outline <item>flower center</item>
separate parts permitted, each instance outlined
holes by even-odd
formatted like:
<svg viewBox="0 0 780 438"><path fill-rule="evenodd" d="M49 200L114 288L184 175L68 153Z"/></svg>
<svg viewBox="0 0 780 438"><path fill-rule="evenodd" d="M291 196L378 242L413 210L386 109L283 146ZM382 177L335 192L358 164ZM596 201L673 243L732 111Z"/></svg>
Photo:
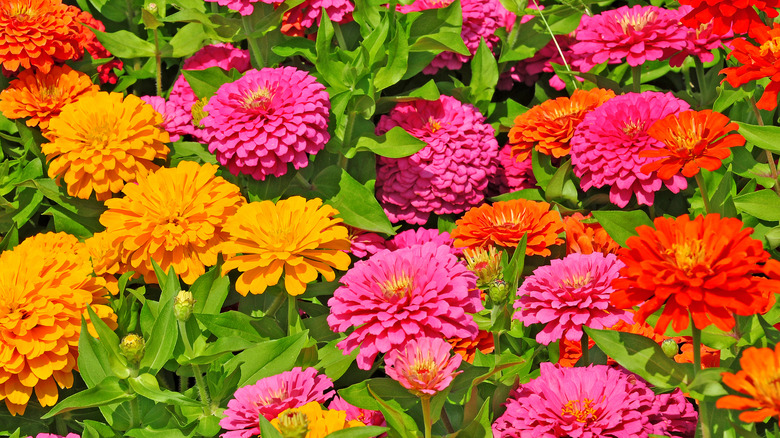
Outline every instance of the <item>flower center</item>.
<svg viewBox="0 0 780 438"><path fill-rule="evenodd" d="M634 32L642 30L647 24L655 19L657 14L655 11L650 11L639 15L629 14L618 19L618 23L621 27L624 34L628 34Z"/></svg>
<svg viewBox="0 0 780 438"><path fill-rule="evenodd" d="M298 409L287 409L278 415L278 428L281 434L285 438L302 438L309 432L309 420L307 416Z"/></svg>
<svg viewBox="0 0 780 438"><path fill-rule="evenodd" d="M394 298L411 295L413 291L413 282L411 277L405 273L396 276L379 286L386 298Z"/></svg>
<svg viewBox="0 0 780 438"><path fill-rule="evenodd" d="M442 125L440 122L432 117L429 117L426 127L430 130L431 133L435 133L437 130L441 129Z"/></svg>
<svg viewBox="0 0 780 438"><path fill-rule="evenodd" d="M690 273L692 269L703 262L704 262L706 254L703 247L701 240L686 240L686 241L672 245L671 249L667 250L667 254L674 257L674 261L677 267L687 273Z"/></svg>
<svg viewBox="0 0 780 438"><path fill-rule="evenodd" d="M45 86L39 88L39 94L42 100L49 100L56 101L60 99L62 93L60 88L55 86Z"/></svg>
<svg viewBox="0 0 780 438"><path fill-rule="evenodd" d="M759 49L760 54L762 57L766 57L771 54L776 58L780 57L780 36L776 36L761 45Z"/></svg>
<svg viewBox="0 0 780 438"><path fill-rule="evenodd" d="M562 280L562 283L564 287L579 288L584 287L590 283L592 279L592 276L590 272L588 272L584 275L576 275L576 274Z"/></svg>
<svg viewBox="0 0 780 438"><path fill-rule="evenodd" d="M587 398L583 400L571 400L562 407L562 416L573 416L577 422L583 423L587 423L597 418L596 409L593 407L594 401Z"/></svg>
<svg viewBox="0 0 780 438"><path fill-rule="evenodd" d="M205 127L200 123L208 114L203 108L209 101L209 97L205 97L200 99L194 103L191 109L191 113L193 120L193 124L197 127L201 129Z"/></svg>
<svg viewBox="0 0 780 438"><path fill-rule="evenodd" d="M435 361L431 357L426 355L424 357L423 354L425 353L419 352L418 357L410 368L414 376L421 380L425 381L429 380L432 374L435 374L437 368Z"/></svg>
<svg viewBox="0 0 780 438"><path fill-rule="evenodd" d="M86 142L93 148L101 149L107 146L113 136L115 128L112 123L104 118L99 119L101 120L96 120L91 130L86 133L85 138Z"/></svg>
<svg viewBox="0 0 780 438"><path fill-rule="evenodd" d="M33 19L37 17L37 11L29 3L29 1L18 1L16 2L12 2L8 7L6 14L10 17L17 21L22 22L27 21Z"/></svg>
<svg viewBox="0 0 780 438"><path fill-rule="evenodd" d="M267 87L262 87L246 95L243 99L243 106L245 109L252 110L259 109L263 110L267 109L269 104L273 97L273 93Z"/></svg>
<svg viewBox="0 0 780 438"><path fill-rule="evenodd" d="M644 123L641 121L637 121L629 120L622 129L624 133L630 137L634 137L638 133L644 130Z"/></svg>

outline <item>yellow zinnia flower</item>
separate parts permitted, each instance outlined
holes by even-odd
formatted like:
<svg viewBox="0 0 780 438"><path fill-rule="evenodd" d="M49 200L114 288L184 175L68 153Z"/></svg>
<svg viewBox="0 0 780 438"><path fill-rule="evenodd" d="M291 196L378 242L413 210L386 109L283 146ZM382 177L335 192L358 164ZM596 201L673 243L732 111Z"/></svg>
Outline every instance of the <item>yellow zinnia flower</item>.
<svg viewBox="0 0 780 438"><path fill-rule="evenodd" d="M131 182L159 167L153 160L166 158L169 150L165 143L169 141L169 134L160 128L163 121L161 115L137 96L129 95L125 98L119 93L99 92L93 95L84 96L62 108L60 115L51 119L46 136L51 142L40 146L49 161L48 176L66 182L68 194L87 200L94 191L98 200L105 200L121 190L127 182Z"/></svg>
<svg viewBox="0 0 780 438"><path fill-rule="evenodd" d="M323 206L321 199L306 200L298 195L275 203L269 201L255 202L244 205L237 213L226 221L225 229L230 235L230 240L222 245L221 251L225 254L243 254L228 258L222 268L223 275L235 268L244 273L236 281L236 290L244 296L248 293L261 294L270 286L277 284L283 271L285 275L285 288L290 295L300 295L306 290L306 284L316 280L320 272L328 282L335 279L334 269L343 270L349 268L350 258L346 252L350 245L347 227L339 225L342 219L332 218L339 212L330 206Z"/></svg>
<svg viewBox="0 0 780 438"><path fill-rule="evenodd" d="M222 178L215 176L218 166L210 164L201 165L190 161L183 161L175 168L163 168L146 176L139 176L137 184L129 184L123 189L124 197L106 200L107 211L101 215L100 222L105 226L108 237L119 253L120 265L125 272L131 270L144 276L146 282L157 283L152 263L153 259L166 273L171 265L186 284L191 284L201 275L205 273L205 267L216 265L219 244L228 239L228 234L223 228L227 218L235 215L238 208L245 202L238 187Z"/></svg>
<svg viewBox="0 0 780 438"><path fill-rule="evenodd" d="M286 436L300 436L303 438L324 438L330 433L352 427L365 426L362 422L356 420L346 421L346 411L334 410L324 410L318 402L311 402L297 408L288 409L278 415L275 419L271 420L272 425Z"/></svg>

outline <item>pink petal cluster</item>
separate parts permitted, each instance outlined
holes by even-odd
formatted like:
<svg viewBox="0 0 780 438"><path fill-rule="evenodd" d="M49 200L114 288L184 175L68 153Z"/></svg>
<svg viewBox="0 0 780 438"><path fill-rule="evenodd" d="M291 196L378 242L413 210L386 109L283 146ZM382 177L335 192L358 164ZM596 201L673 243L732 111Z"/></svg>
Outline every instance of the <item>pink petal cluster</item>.
<svg viewBox="0 0 780 438"><path fill-rule="evenodd" d="M650 422L653 426L653 433L657 435L668 436L691 437L695 435L696 429L698 422L698 414L692 403L688 401L683 393L679 388L675 388L673 392L658 394L655 399L655 407L656 413L650 416Z"/></svg>
<svg viewBox="0 0 780 438"><path fill-rule="evenodd" d="M433 242L439 245L444 245L449 247L451 252L457 256L462 255L462 248L455 248L453 240L448 232L441 232L437 229L416 228L404 231L396 235L390 240L386 244L387 249L394 250L410 247L416 245L420 245L429 242Z"/></svg>
<svg viewBox="0 0 780 438"><path fill-rule="evenodd" d="M292 22L299 23L305 29L311 27L314 23L319 24L321 17L323 7L330 19L335 22L343 23L351 20L351 14L354 9L354 4L348 0L305 0L303 3L293 8L289 11L289 15L285 17L285 22ZM219 5L226 6L230 9L238 12L243 16L251 15L254 10L254 3L260 2L277 6L284 2L277 0L205 0L209 2L217 2Z"/></svg>
<svg viewBox="0 0 780 438"><path fill-rule="evenodd" d="M205 46L184 62L182 70L204 70L215 66L227 71L235 68L241 72L246 72L251 66L249 51L236 48L227 43L222 43ZM170 92L169 100L176 108L175 113L186 119L186 123L178 123L174 125L176 131L167 131L173 134L186 135L193 135L200 141L205 143L208 141L202 129L197 129L193 122L192 113L192 107L198 100L195 94L183 75L179 74Z"/></svg>
<svg viewBox="0 0 780 438"><path fill-rule="evenodd" d="M452 346L442 338L432 338L425 337L413 340L400 349L393 350L385 356L385 372L391 378L397 381L415 395L420 396L431 396L446 389L460 371L456 371L462 361L462 357L456 354L452 355Z"/></svg>
<svg viewBox="0 0 780 438"><path fill-rule="evenodd" d="M353 227L347 225L349 237L351 243L349 253L359 258L363 258L369 255L375 254L381 250L386 249L385 239L378 234L357 228Z"/></svg>
<svg viewBox="0 0 780 438"><path fill-rule="evenodd" d="M514 82L519 82L532 87L538 80L542 73L554 73L552 63L560 65L568 65L571 69L578 64L578 58L570 48L576 41L573 35L555 35L555 41L551 40L536 53L533 57L522 60L513 66L499 78L497 89L508 90L512 88ZM555 73L549 80L550 86L557 90L563 90L566 86L566 82ZM583 82L582 78L576 77L578 81Z"/></svg>
<svg viewBox="0 0 780 438"><path fill-rule="evenodd" d="M615 307L610 303L610 296L614 290L611 285L612 281L619 277L619 270L625 265L613 254L605 255L599 252L590 254L572 253L562 259L553 259L550 265L542 266L536 269L531 276L527 277L517 292L519 298L514 304L516 311L513 318L521 321L527 326L537 323L547 324L536 336L537 342L547 345L563 338L572 341L579 341L583 334L582 327L602 329L611 327L622 320L628 324L634 324L631 314Z"/></svg>
<svg viewBox="0 0 780 438"><path fill-rule="evenodd" d="M254 10L254 3L261 2L270 4L274 1L262 0L204 0L210 2L217 2L219 5L228 7L230 9L239 12L240 15L244 16L251 15Z"/></svg>
<svg viewBox="0 0 780 438"><path fill-rule="evenodd" d="M511 156L511 147L507 144L499 151L499 160L501 167L499 170L503 185L507 187L508 191L514 191L536 187L536 181L532 167L532 159L530 155L525 161L519 161Z"/></svg>
<svg viewBox="0 0 780 438"><path fill-rule="evenodd" d="M493 127L485 122L484 117L474 106L463 104L451 96L442 95L437 101L417 100L399 103L389 114L381 117L376 130L377 134L383 134L395 126L399 126L428 145L410 157L396 158L377 157L376 194L391 222L407 221L412 224L424 224L431 213L439 214L460 213L483 202L489 178L496 172L498 145Z"/></svg>
<svg viewBox="0 0 780 438"><path fill-rule="evenodd" d="M644 438L654 431L649 419L655 412L653 392L643 383L620 371L604 365L569 368L546 362L540 364L540 376L514 390L506 404L506 412L492 424L494 438L509 438L524 437L547 438L570 437L576 438L595 437L630 438Z"/></svg>
<svg viewBox="0 0 780 438"><path fill-rule="evenodd" d="M248 71L243 77L232 83L223 84L203 108L209 114L201 122L210 139L209 151L215 154L221 164L227 166L232 174L247 174L258 180L263 180L270 175L281 176L287 173L289 162L297 169L307 166L309 162L308 154L315 154L323 149L330 137L327 128L330 106L329 96L323 85L307 72L293 67L280 67Z"/></svg>
<svg viewBox="0 0 780 438"><path fill-rule="evenodd" d="M400 347L415 339L423 336L474 339L479 330L471 315L483 308L476 282L476 276L445 246L430 242L394 251L384 250L364 261L357 262L340 280L343 286L339 287L328 302L331 312L327 319L330 328L337 333L355 329L344 339L336 345L347 354L360 347L357 362L359 369L370 369L377 355Z"/></svg>
<svg viewBox="0 0 780 438"><path fill-rule="evenodd" d="M258 380L255 384L242 387L236 390L234 398L230 400L224 413L225 417L220 422L220 426L227 431L220 436L227 438L247 438L259 435L259 415L269 420L276 418L283 410L299 407L313 401L323 403L334 395L333 383L327 376L319 374L315 368L308 368L303 370L299 367L295 367L290 371Z"/></svg>
<svg viewBox="0 0 780 438"><path fill-rule="evenodd" d="M162 128L166 130L170 135L170 142L177 142L180 138L179 133L186 131L192 127L192 118L190 114L184 112L180 106L170 101L166 101L163 97L155 96L141 96L141 99L152 106L163 118Z"/></svg>
<svg viewBox="0 0 780 438"><path fill-rule="evenodd" d="M687 28L681 25L679 12L658 7L637 5L631 8L625 6L593 16L584 15L575 33L578 42L571 46L572 51L580 58L577 64L581 71L587 71L597 65L607 61L621 62L625 60L630 66L637 66L649 61L666 59L675 53L687 47Z"/></svg>
<svg viewBox="0 0 780 438"><path fill-rule="evenodd" d="M447 51L439 53L428 66L423 69L423 74L434 74L443 67L452 70L458 70L475 54L479 46L480 38L484 39L486 46L492 50L499 41L499 37L495 33L497 29L511 25L515 19L515 15L505 9L499 0L461 0L463 20L461 36L471 55L464 55ZM406 13L446 7L451 4L453 0L416 0L408 5L399 5L397 10L402 13Z"/></svg>
<svg viewBox="0 0 780 438"><path fill-rule="evenodd" d="M370 410L356 407L350 404L337 395L328 405L328 409L333 410L346 411L346 421L358 420L367 426L386 426L386 421L382 413L379 411Z"/></svg>
<svg viewBox="0 0 780 438"><path fill-rule="evenodd" d="M722 47L730 47L730 39L734 37L734 33L730 28L725 35L720 35L714 32L714 23L710 22L695 29L685 27L688 31L687 42L687 47L680 52L671 57L670 64L673 67L678 67L682 65L686 57L691 56L697 57L705 63L715 60L712 51ZM694 8L688 5L683 5L678 10L679 18L681 19Z"/></svg>
<svg viewBox="0 0 780 438"><path fill-rule="evenodd" d="M640 204L653 205L655 193L665 186L675 194L687 187L687 180L681 175L677 175L667 180L661 180L656 173L644 174L639 170L650 158L639 157L640 152L664 147L663 143L649 136L646 130L656 121L670 114L675 114L691 108L686 102L675 97L671 93L649 92L629 93L615 97L588 113L576 129L571 141L571 155L575 175L581 178L581 186L584 191L594 187L611 186L609 198L611 202L625 208L634 193Z"/></svg>

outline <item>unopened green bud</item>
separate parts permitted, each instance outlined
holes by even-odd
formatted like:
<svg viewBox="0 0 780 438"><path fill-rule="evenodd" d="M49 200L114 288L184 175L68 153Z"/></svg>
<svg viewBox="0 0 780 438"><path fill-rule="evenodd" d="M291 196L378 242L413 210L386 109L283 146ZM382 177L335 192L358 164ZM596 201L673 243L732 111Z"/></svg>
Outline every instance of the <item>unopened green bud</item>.
<svg viewBox="0 0 780 438"><path fill-rule="evenodd" d="M176 295L174 302L174 314L177 320L185 322L189 319L193 311L193 307L195 301L191 292L182 290Z"/></svg>
<svg viewBox="0 0 780 438"><path fill-rule="evenodd" d="M502 303L506 300L508 293L508 287L506 282L502 280L495 280L489 285L488 290L488 294L490 298L493 302L498 304Z"/></svg>
<svg viewBox="0 0 780 438"><path fill-rule="evenodd" d="M143 357L145 348L145 342L142 336L132 333L125 336L120 343L120 352L127 360L133 364L138 364Z"/></svg>
<svg viewBox="0 0 780 438"><path fill-rule="evenodd" d="M487 287L493 282L502 278L502 273L501 258L502 252L495 249L496 248L491 246L487 248L464 249L463 253L469 269L478 276L477 285L482 288Z"/></svg>
<svg viewBox="0 0 780 438"><path fill-rule="evenodd" d="M304 438L309 431L309 422L308 418L304 413L297 409L288 409L280 414L278 417L278 428L281 434L285 438Z"/></svg>
<svg viewBox="0 0 780 438"><path fill-rule="evenodd" d="M146 7L146 11L147 9L150 13L154 14L158 12L158 5L155 3L149 3Z"/></svg>
<svg viewBox="0 0 780 438"><path fill-rule="evenodd" d="M661 347L665 355L670 358L674 358L679 352L679 348L677 342L672 339L665 339L661 345Z"/></svg>

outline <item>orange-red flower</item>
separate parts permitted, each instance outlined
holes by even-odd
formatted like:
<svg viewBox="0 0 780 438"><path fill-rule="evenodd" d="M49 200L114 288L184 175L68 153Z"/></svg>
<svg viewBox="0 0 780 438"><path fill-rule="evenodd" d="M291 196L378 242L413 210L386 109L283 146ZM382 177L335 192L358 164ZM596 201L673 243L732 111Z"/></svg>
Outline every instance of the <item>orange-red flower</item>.
<svg viewBox="0 0 780 438"><path fill-rule="evenodd" d="M693 8L680 21L685 25L693 29L712 23L714 34L725 35L732 30L736 34L749 33L752 37L756 28L763 25L763 20L757 13L754 7L760 11L766 13L770 19L779 16L776 8L780 7L780 1L776 0L680 0L680 5L688 5Z"/></svg>
<svg viewBox="0 0 780 438"><path fill-rule="evenodd" d="M80 47L77 39L72 30L75 18L61 0L3 0L0 5L0 66L10 71L16 71L20 68L36 68L47 74L52 66L80 56Z"/></svg>
<svg viewBox="0 0 780 438"><path fill-rule="evenodd" d="M294 296L304 293L307 284L317 279L319 273L329 282L335 279L334 269L347 270L351 261L347 251L350 245L347 228L341 224L342 220L332 217L339 212L328 205L322 205L321 199L306 200L298 195L275 203L270 201L254 202L242 206L237 213L227 219L224 228L230 235L230 240L220 246L224 254L242 254L228 257L222 268L223 275L235 268L242 272L236 282L236 290L243 295L249 293L262 294L268 286L276 285L284 271L284 283L287 293Z"/></svg>
<svg viewBox="0 0 780 438"><path fill-rule="evenodd" d="M526 249L526 254L547 256L551 254L550 246L564 243L557 235L563 231L563 225L560 216L557 212L549 210L551 204L521 199L508 201L499 201L491 205L485 204L467 211L462 218L456 221L456 227L451 234L455 247L467 247L472 248L493 245L508 247L516 247L525 233L528 235Z"/></svg>
<svg viewBox="0 0 780 438"><path fill-rule="evenodd" d="M106 200L123 188L126 182L133 182L140 176L159 167L153 160L165 158L170 150L164 143L169 141L169 134L160 128L163 117L137 96L129 95L125 98L119 93L99 92L93 95L86 95L64 107L60 115L50 120L46 135L51 142L40 146L49 161L48 176L66 182L68 194L87 200L94 191L98 200Z"/></svg>
<svg viewBox="0 0 780 438"><path fill-rule="evenodd" d="M534 147L539 152L556 157L561 157L569 154L571 147L569 143L577 126L588 112L615 96L614 91L596 88L588 91L575 90L571 97L562 97L552 100L548 100L532 108L515 118L514 124L509 133L509 144L511 148L511 155L518 161L526 160Z"/></svg>
<svg viewBox="0 0 780 438"><path fill-rule="evenodd" d="M730 132L738 129L738 125L722 114L709 110L695 111L691 110L675 114L671 114L655 122L647 131L650 136L664 143L664 148L640 151L639 157L658 158L640 167L642 172L649 175L656 171L660 179L669 179L680 172L686 177L694 177L703 167L711 172L720 168L722 160L730 155L730 148L745 145L745 139L742 135Z"/></svg>
<svg viewBox="0 0 780 438"><path fill-rule="evenodd" d="M645 321L647 316L663 308L655 330L663 334L671 321L676 332L687 328L691 317L696 328L702 329L712 324L725 331L731 330L735 324L734 315L752 315L764 311L770 295L780 291L780 280L757 276L764 272L764 264L769 258L769 253L764 250L761 242L750 237L753 230L734 218L722 218L714 213L691 220L686 215L673 219L660 217L655 219L655 229L643 225L636 229L638 236L632 236L626 241L627 248L619 250L619 258L626 266L620 270L621 277L612 282L616 290L611 296L612 303L621 309L640 305L635 317L635 321Z"/></svg>
<svg viewBox="0 0 780 438"><path fill-rule="evenodd" d="M58 388L70 388L73 384L73 371L76 365L82 316L88 319L87 307L93 307L100 316L115 327L116 317L108 306L103 305L106 292L102 279L92 276L92 270L83 243L64 233L46 233L31 237L13 249L0 253L0 400L4 400L12 415L23 414L33 392L42 406L52 406L58 401Z"/></svg>
<svg viewBox="0 0 780 438"><path fill-rule="evenodd" d="M676 363L694 363L693 344L693 339L689 336L682 336L678 337L670 338L679 344L679 353L673 357ZM714 368L720 366L720 362L721 350L709 347L703 344L700 344L701 362L702 368Z"/></svg>
<svg viewBox="0 0 780 438"><path fill-rule="evenodd" d="M38 126L45 131L51 118L59 114L64 106L77 100L84 95L93 94L98 91L98 86L93 84L89 76L66 66L54 66L47 75L36 70L26 70L21 72L17 78L10 83L9 87L0 93L0 112L9 119L29 118L26 122L27 126Z"/></svg>
<svg viewBox="0 0 780 438"><path fill-rule="evenodd" d="M600 252L604 254L617 253L620 247L618 243L613 240L599 223L595 222L585 222L592 218L592 215L584 216L580 213L576 213L563 219L564 229L566 236L566 254L576 253L589 254L595 252Z"/></svg>
<svg viewBox="0 0 780 438"><path fill-rule="evenodd" d="M777 385L780 380L780 344L776 344L775 349L750 347L744 351L740 360L740 365L742 369L735 374L727 372L722 373L722 382L743 395L728 395L721 398L716 402L716 407L720 409L727 409L746 410L739 415L740 420L746 422L763 422L770 416L780 420L780 390Z"/></svg>
<svg viewBox="0 0 780 438"><path fill-rule="evenodd" d="M479 330L475 339L471 339L457 338L447 339L447 341L452 347L455 353L459 354L466 362L473 363L477 350L484 354L489 354L493 352L495 347L492 333L484 330Z"/></svg>
<svg viewBox="0 0 780 438"><path fill-rule="evenodd" d="M111 251L116 250L123 270L131 270L144 276L145 282L156 282L152 259L166 272L171 266L184 282L191 284L205 272L205 267L216 265L219 250L218 246L229 238L225 226L228 218L234 216L244 201L237 186L215 175L219 167L207 163L202 165L189 161L183 161L175 168L162 168L148 175L140 175L136 184L127 184L123 191L125 197L106 200L107 210L100 216L100 221L106 228L106 237L113 248L104 248L107 258L104 272L111 273L112 269ZM96 267L96 272L105 266L101 263Z"/></svg>
<svg viewBox="0 0 780 438"><path fill-rule="evenodd" d="M736 38L731 43L735 49L728 56L737 59L741 66L724 68L720 73L726 75L726 81L733 87L738 87L752 81L766 77L770 78L770 82L765 89L761 98L757 103L757 108L772 111L778 106L778 92L780 92L780 23L775 23L774 28L770 28L766 26L754 26L750 28L755 30L755 39L759 46L754 45L744 38Z"/></svg>

